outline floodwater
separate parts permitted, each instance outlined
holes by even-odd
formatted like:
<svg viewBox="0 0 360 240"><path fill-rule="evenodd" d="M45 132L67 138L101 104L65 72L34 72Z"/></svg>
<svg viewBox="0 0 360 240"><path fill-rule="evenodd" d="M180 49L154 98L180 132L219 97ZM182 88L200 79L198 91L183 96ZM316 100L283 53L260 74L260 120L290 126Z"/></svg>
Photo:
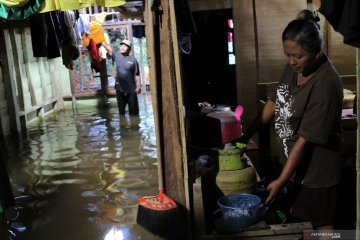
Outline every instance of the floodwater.
<svg viewBox="0 0 360 240"><path fill-rule="evenodd" d="M55 112L48 115L40 121L32 122L23 136L13 136L7 137L2 145L6 163L16 201L16 207L8 212L10 236L12 240L109 240L158 239L136 223L137 205L138 198L142 196L157 195L156 142L154 123L150 93L139 95L140 117L119 116L115 100L111 98L110 105L106 108L99 108L96 104L87 106L78 102L78 106L75 111L71 107L63 111Z"/></svg>

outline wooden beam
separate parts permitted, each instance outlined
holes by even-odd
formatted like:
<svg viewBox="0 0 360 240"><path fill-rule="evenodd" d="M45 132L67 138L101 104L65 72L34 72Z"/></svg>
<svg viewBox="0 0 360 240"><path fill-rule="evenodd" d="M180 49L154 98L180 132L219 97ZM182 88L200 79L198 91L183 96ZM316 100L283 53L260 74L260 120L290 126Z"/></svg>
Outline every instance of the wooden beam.
<svg viewBox="0 0 360 240"><path fill-rule="evenodd" d="M171 34L171 38L173 41L173 53L175 68L176 93L175 97L177 97L176 102L177 100L178 113L179 117L178 122L179 120L179 127L180 127L178 132L181 142L180 141L182 153L181 157L182 159L182 166L184 191L186 206L187 209L190 210L189 188L189 184L188 171L188 166L186 142L185 125L185 117L184 106L183 93L182 78L180 66L180 59L177 29L174 1L169 1L170 5Z"/></svg>
<svg viewBox="0 0 360 240"><path fill-rule="evenodd" d="M202 188L201 181L201 177L200 177L196 179L194 184L193 185L193 199L194 217L194 221L195 227L194 225L195 234L197 237L204 236L206 233L205 219L203 201Z"/></svg>
<svg viewBox="0 0 360 240"><path fill-rule="evenodd" d="M154 12L151 11L151 6L147 0L145 3L144 21L145 19L145 31L147 42L147 48L149 68L150 81L152 102L153 111L155 128L156 137L157 161L163 161L162 150L163 149L161 137L162 138L161 130L162 126L160 120L161 114L159 111L161 102L159 101L161 93L157 91L160 87L160 80L157 72L160 67L161 66L157 66L156 51L157 39L154 39L159 37L156 30L155 18ZM163 169L158 169L158 175L163 173Z"/></svg>
<svg viewBox="0 0 360 240"><path fill-rule="evenodd" d="M140 69L141 69L140 73L141 81L140 80L141 84L141 93L145 94L146 93L145 80L144 66L143 49L143 38L139 38L140 57L139 61Z"/></svg>
<svg viewBox="0 0 360 240"><path fill-rule="evenodd" d="M184 189L182 158L182 151L179 116L178 108L177 89L175 68L173 42L171 36L171 18L169 8L169 0L161 0L161 5L163 10L163 14L159 19L158 25L159 29L160 43L158 51L161 53L160 57L161 79L161 91L159 92L162 106L162 129L163 149L165 184L165 188L168 195L184 206L186 205Z"/></svg>
<svg viewBox="0 0 360 240"><path fill-rule="evenodd" d="M35 106L41 102L38 102L35 95L36 95L36 91L34 87L34 83L37 79L33 79L31 72L32 71L36 70L31 68L29 57L30 53L27 52L28 50L26 47L28 43L26 37L25 31L26 30L22 29L21 40L21 46L23 47L22 54L23 52L24 63L22 64L18 63L19 67L24 67L25 69L27 82L30 94L31 102L31 106ZM40 63L38 64L39 68L39 74L42 90L42 96L41 103L45 101L46 99L46 91L44 83L43 74L43 65L44 64ZM18 52L19 55L22 52ZM33 49L31 48L33 47L29 48L29 49ZM40 57L40 61L42 61ZM31 41L30 44L31 46ZM20 66L23 65L25 66Z"/></svg>
<svg viewBox="0 0 360 240"><path fill-rule="evenodd" d="M13 61L8 59L12 59L12 55L10 51L10 47L6 43L6 39L9 35L9 30L0 30L0 49L6 49L6 51L0 51L0 57L2 66L4 81L5 90L8 95L7 97L8 111L9 109L10 128L12 131L21 132L21 125L20 120L18 114L19 108L17 100L15 82L12 69L13 69Z"/></svg>
<svg viewBox="0 0 360 240"><path fill-rule="evenodd" d="M125 12L121 11L123 12L119 12L118 17L119 15L119 20L130 19L138 19L142 20L144 19L143 12Z"/></svg>
<svg viewBox="0 0 360 240"><path fill-rule="evenodd" d="M9 61L7 62L12 63L12 67L15 71L15 76L13 76L14 81L15 80L17 88L18 96L17 94L18 101L18 105L20 110L24 110L25 109L25 105L23 93L23 87L22 83L20 66L19 61L19 54L17 51L17 46L15 36L15 30L13 29L8 30L9 35L8 48L11 46L8 53Z"/></svg>

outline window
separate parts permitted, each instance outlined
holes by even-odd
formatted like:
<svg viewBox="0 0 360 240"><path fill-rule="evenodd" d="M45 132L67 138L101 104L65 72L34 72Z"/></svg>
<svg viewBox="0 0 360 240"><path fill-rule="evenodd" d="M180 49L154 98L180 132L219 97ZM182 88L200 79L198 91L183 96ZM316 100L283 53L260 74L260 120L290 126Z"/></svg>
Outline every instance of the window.
<svg viewBox="0 0 360 240"><path fill-rule="evenodd" d="M231 65L235 65L236 62L235 57L234 51L234 47L233 42L234 44L233 37L233 21L232 19L228 19L227 22L227 35L228 53L228 64Z"/></svg>

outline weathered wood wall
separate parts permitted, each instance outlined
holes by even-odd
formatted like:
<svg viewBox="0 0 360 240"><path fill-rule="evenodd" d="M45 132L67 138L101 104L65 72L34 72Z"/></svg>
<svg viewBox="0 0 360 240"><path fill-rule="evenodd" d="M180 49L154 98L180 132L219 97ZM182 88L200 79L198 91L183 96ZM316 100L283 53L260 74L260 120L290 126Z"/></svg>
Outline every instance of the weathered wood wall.
<svg viewBox="0 0 360 240"><path fill-rule="evenodd" d="M0 92L5 101L2 101L0 109L1 131L0 135L6 135L11 131L21 131L22 128L26 128L26 123L32 119L38 117L55 108L59 109L63 108L63 89L70 91L70 82L69 71L62 64L62 58L49 59L45 58L34 58L33 55L30 28L26 27L21 28L10 28L1 30L1 35L0 39L1 45L1 72L0 79L3 84L0 84Z"/></svg>
<svg viewBox="0 0 360 240"><path fill-rule="evenodd" d="M10 132L10 120L8 112L9 112L7 101L7 96L4 81L3 72L2 67L3 69L3 64L1 61L0 68L0 117L0 122L1 126L0 127L3 131L3 133L7 133Z"/></svg>

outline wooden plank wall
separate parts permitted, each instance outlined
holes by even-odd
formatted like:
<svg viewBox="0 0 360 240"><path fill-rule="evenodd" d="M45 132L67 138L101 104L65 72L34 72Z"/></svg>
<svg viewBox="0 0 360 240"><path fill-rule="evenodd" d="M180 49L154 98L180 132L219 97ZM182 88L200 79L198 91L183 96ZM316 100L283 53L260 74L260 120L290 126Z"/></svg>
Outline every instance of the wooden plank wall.
<svg viewBox="0 0 360 240"><path fill-rule="evenodd" d="M1 115L0 122L1 125L0 128L4 130L2 131L6 134L8 134L10 131L10 120L8 112L7 96L5 88L3 73L3 64L1 61L0 68L0 117Z"/></svg>
<svg viewBox="0 0 360 240"><path fill-rule="evenodd" d="M1 76L5 84L0 86L0 91L6 92L6 101L2 102L0 109L0 114L1 128L0 135L6 135L13 131L19 132L26 127L27 122L31 120L35 117L39 117L44 114L49 109L63 109L63 100L62 87L60 83L62 81L70 83L69 71L63 66L61 57L53 59L41 58L34 58L32 49L30 27L21 27L17 28L10 28L1 30L1 45L5 47L1 49L2 72Z"/></svg>
<svg viewBox="0 0 360 240"><path fill-rule="evenodd" d="M179 107L183 106L182 102L178 102L178 96L177 81L181 80L176 78L174 53L173 44L172 32L171 20L174 16L170 14L169 0L162 0L161 3L164 12L158 25L159 29L160 46L158 50L161 54L160 58L161 76L160 82L161 90L157 92L161 95L161 113L162 135L163 145L167 145L162 149L164 161L165 185L166 190L170 197L171 197L184 206L186 206L186 200L184 187L183 164L183 160L187 157L183 155L183 150L186 146L182 145L183 130L180 126L180 118L184 116L179 116Z"/></svg>

